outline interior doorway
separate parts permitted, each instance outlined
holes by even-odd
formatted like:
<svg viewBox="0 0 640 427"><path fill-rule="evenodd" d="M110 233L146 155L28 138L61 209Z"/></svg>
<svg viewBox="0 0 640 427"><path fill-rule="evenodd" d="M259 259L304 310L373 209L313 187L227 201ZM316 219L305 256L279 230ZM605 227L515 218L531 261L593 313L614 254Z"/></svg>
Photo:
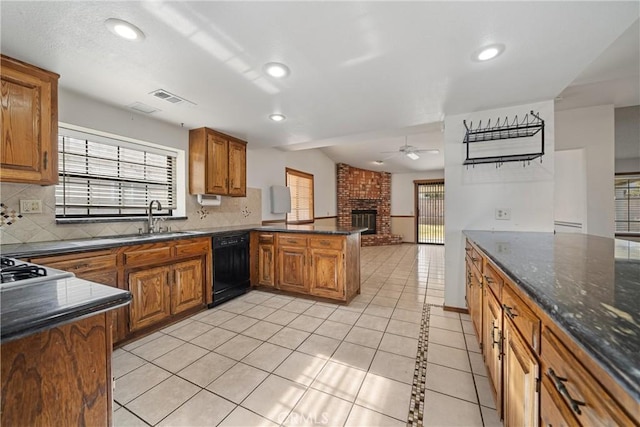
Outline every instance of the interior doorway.
<svg viewBox="0 0 640 427"><path fill-rule="evenodd" d="M443 180L430 180L428 181L414 181L415 190L416 234L416 242L420 244L433 244L444 245L444 193L445 189Z"/></svg>

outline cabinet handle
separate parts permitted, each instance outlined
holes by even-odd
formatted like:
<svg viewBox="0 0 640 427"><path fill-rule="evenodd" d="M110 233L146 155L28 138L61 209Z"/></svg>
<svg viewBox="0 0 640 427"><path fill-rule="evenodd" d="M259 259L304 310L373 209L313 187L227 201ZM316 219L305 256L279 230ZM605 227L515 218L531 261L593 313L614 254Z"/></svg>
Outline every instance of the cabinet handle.
<svg viewBox="0 0 640 427"><path fill-rule="evenodd" d="M467 247L465 247L465 251L468 251L466 252L471 251L471 248Z"/></svg>
<svg viewBox="0 0 640 427"><path fill-rule="evenodd" d="M472 272L467 272L467 282L469 287L471 287L472 286L471 273Z"/></svg>
<svg viewBox="0 0 640 427"><path fill-rule="evenodd" d="M502 359L501 358L502 352L502 339L501 332L497 326L495 326L495 324L493 320L492 321L492 334L491 332L492 338L492 347L496 346L497 345L499 351L498 356L498 360ZM498 338L496 341L495 336L495 331L498 330Z"/></svg>
<svg viewBox="0 0 640 427"><path fill-rule="evenodd" d="M76 270L86 268L90 266L90 264L86 263L82 264L80 264L73 266L73 269Z"/></svg>
<svg viewBox="0 0 640 427"><path fill-rule="evenodd" d="M48 164L48 152L46 151L44 151L43 156L43 169L46 170L47 170Z"/></svg>
<svg viewBox="0 0 640 427"><path fill-rule="evenodd" d="M584 406L587 405L583 402L573 399L566 387L565 388L564 382L568 382L568 378L558 377L552 368L549 368L547 374L551 379L557 391L563 396L567 399L572 409L576 414L581 415L580 406Z"/></svg>
<svg viewBox="0 0 640 427"><path fill-rule="evenodd" d="M322 240L321 239L320 244L324 246L329 246L330 244L330 242L328 241Z"/></svg>
<svg viewBox="0 0 640 427"><path fill-rule="evenodd" d="M491 277L490 277L486 275L484 275L485 281L490 284L495 282L494 281Z"/></svg>
<svg viewBox="0 0 640 427"><path fill-rule="evenodd" d="M512 307L510 307L505 304L503 304L503 308L508 316L512 319L513 319L519 315L513 311L515 309Z"/></svg>
<svg viewBox="0 0 640 427"><path fill-rule="evenodd" d="M477 257L473 257L472 255L471 259L473 263L474 261L474 263L478 261L478 258Z"/></svg>

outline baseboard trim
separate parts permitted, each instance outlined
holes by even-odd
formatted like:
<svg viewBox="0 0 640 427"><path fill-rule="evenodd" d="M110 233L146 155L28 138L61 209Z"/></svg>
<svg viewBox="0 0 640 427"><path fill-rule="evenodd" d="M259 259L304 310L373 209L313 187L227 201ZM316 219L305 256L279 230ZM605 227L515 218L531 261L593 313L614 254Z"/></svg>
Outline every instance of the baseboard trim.
<svg viewBox="0 0 640 427"><path fill-rule="evenodd" d="M449 306L444 305L443 308L444 311L448 311L466 314L468 314L468 309L464 308Z"/></svg>

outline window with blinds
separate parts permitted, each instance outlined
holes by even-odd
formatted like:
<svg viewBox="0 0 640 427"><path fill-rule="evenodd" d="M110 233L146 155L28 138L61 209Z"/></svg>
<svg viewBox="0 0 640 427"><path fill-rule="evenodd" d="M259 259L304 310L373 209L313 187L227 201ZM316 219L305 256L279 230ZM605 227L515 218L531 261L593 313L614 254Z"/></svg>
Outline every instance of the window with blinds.
<svg viewBox="0 0 640 427"><path fill-rule="evenodd" d="M616 175L615 180L615 229L616 233L631 233L640 234L640 175Z"/></svg>
<svg viewBox="0 0 640 427"><path fill-rule="evenodd" d="M162 210L153 215L171 216L176 207L176 153L129 142L66 130L61 128L58 140L59 156L59 183L55 189L57 218L90 218L133 217L146 215L149 202L157 199L162 205Z"/></svg>
<svg viewBox="0 0 640 427"><path fill-rule="evenodd" d="M310 223L314 222L314 186L313 175L292 169L286 167L286 185L290 188L291 198L291 212L286 215L286 222L295 224Z"/></svg>

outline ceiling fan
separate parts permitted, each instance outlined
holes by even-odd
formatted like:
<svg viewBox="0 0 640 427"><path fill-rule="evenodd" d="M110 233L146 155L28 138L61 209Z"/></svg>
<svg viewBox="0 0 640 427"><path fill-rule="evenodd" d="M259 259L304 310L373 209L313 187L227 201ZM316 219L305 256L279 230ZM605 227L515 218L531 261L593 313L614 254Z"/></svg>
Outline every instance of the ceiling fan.
<svg viewBox="0 0 640 427"><path fill-rule="evenodd" d="M397 151L391 151L381 152L381 154L393 154L384 159L376 161L377 163L380 162L379 164L385 160L395 157L397 155L404 155L412 160L416 160L420 158L419 153L438 154L440 151L437 149L419 149L415 147L408 144L407 137L405 137L405 144L399 147Z"/></svg>

